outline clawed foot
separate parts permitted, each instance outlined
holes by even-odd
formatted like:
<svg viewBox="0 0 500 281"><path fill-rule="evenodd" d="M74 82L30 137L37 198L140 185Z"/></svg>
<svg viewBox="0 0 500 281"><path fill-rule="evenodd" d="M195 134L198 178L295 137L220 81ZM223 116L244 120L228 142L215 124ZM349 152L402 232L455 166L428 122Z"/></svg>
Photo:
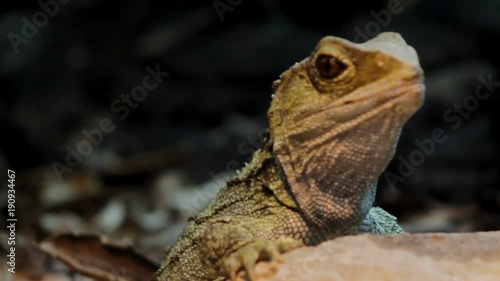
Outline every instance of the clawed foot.
<svg viewBox="0 0 500 281"><path fill-rule="evenodd" d="M230 276L230 280L232 281L236 280L236 276L241 269L245 270L250 280L255 280L255 270L254 268L257 261L262 260L275 260L281 262L282 260L281 253L284 253L296 248L303 246L303 244L299 241L289 237L284 237L274 240L260 240L249 244L239 249L224 260L223 266L223 270Z"/></svg>

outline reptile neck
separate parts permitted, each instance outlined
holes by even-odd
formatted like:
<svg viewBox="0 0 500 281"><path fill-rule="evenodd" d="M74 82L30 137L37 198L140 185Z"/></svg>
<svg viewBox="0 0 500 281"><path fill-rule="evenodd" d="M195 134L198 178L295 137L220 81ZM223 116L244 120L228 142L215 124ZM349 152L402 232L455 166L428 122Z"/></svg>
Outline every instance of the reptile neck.
<svg viewBox="0 0 500 281"><path fill-rule="evenodd" d="M255 188L259 187L272 192L278 202L290 208L297 209L298 207L297 203L291 191L285 175L273 152L273 144L272 139L267 135L263 140L260 148L254 152L252 160L241 172L235 180L240 182L244 182L248 186Z"/></svg>

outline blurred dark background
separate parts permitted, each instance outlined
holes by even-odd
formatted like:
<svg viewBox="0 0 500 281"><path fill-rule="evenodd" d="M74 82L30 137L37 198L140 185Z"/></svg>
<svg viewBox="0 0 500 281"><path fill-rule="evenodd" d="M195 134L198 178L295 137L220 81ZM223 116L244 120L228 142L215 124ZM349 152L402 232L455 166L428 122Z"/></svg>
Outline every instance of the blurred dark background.
<svg viewBox="0 0 500 281"><path fill-rule="evenodd" d="M10 1L3 3L0 15L0 33L3 37L0 47L0 119L2 131L0 168L16 170L16 208L19 231L29 237L57 231L87 231L128 237L141 246L161 248L171 243L180 231L187 216L202 208L228 176L248 161L261 132L267 126L266 112L270 103L272 82L286 69L307 56L321 37L331 34L360 42L383 31L398 31L418 52L426 77L426 103L404 129L395 159L380 180L378 204L398 216L407 231L474 231L500 229L500 198L498 153L499 131L500 55L496 41L500 35L500 1L395 1L308 1L304 2L232 0L202 1L148 1L54 0L50 1ZM415 142L431 138L434 130L441 128L448 138L422 159L402 177L399 166L419 149ZM120 95L130 95L147 74L158 69L169 74L140 100L128 105ZM2 217L7 211L6 192L1 191ZM95 133L104 121L109 133ZM79 149L89 155L66 157ZM91 144L84 131L93 136L95 144Z"/></svg>

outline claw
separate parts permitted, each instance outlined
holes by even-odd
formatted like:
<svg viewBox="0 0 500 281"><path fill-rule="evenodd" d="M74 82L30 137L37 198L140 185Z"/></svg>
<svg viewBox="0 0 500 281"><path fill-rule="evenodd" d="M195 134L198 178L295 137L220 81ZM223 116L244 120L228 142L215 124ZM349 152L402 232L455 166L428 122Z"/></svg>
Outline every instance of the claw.
<svg viewBox="0 0 500 281"><path fill-rule="evenodd" d="M248 276L250 280L255 280L255 273L254 269L256 262L259 258L259 254L258 250L251 248L244 248L246 249L242 249L242 251L241 256L242 254L241 260L243 267L247 273Z"/></svg>
<svg viewBox="0 0 500 281"><path fill-rule="evenodd" d="M234 257L230 257L224 261L224 267L227 273L228 271L230 278L231 281L237 280L236 279L236 277L240 268L239 263Z"/></svg>
<svg viewBox="0 0 500 281"><path fill-rule="evenodd" d="M272 259L278 261L276 262L282 263L284 260L282 256L278 251L274 251L271 255L271 257Z"/></svg>
<svg viewBox="0 0 500 281"><path fill-rule="evenodd" d="M235 271L231 271L230 274L230 279L231 281L235 281L236 280L237 272Z"/></svg>
<svg viewBox="0 0 500 281"><path fill-rule="evenodd" d="M256 276L254 267L250 267L252 268L247 268L246 271L248 278L251 281L255 281L257 279Z"/></svg>

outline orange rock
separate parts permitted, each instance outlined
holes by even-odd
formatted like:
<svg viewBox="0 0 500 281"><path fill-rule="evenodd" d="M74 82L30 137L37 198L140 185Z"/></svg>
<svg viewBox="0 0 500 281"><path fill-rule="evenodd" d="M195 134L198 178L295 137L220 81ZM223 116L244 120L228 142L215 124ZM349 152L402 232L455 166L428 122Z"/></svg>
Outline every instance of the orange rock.
<svg viewBox="0 0 500 281"><path fill-rule="evenodd" d="M347 236L323 243L315 247L307 247L298 249L283 255L285 262L277 267L275 263L260 262L256 269L259 281L306 281L310 280L321 281L379 281L413 281L442 280L464 281L468 280L495 281L500 281L500 231L495 232L461 233L404 234L400 235L369 235Z"/></svg>

